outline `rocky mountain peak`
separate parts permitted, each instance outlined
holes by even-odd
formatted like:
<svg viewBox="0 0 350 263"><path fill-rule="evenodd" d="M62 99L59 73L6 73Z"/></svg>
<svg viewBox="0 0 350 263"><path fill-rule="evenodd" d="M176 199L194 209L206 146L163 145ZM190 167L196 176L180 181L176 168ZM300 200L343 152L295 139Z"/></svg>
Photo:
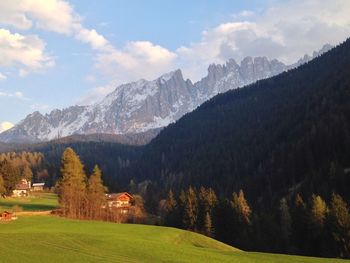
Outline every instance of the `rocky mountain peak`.
<svg viewBox="0 0 350 263"><path fill-rule="evenodd" d="M209 99L220 93L250 84L258 80L270 77L307 62L311 59L322 54L330 49L331 45L324 45L322 49L311 56L305 56L293 65L287 66L276 59L270 60L266 57L245 57L239 64L233 59L228 60L225 64L211 64L208 68L208 74L199 81L193 84L189 79L185 80L180 69L169 72L156 79L150 81L142 79L137 81L121 85L99 102L93 105L85 106L74 106L61 110L57 109L43 116L40 112L33 112L11 129L0 134L0 141L9 142L28 142L45 141L75 134L93 134L97 133L116 134L138 133L166 126L177 120Z"/></svg>

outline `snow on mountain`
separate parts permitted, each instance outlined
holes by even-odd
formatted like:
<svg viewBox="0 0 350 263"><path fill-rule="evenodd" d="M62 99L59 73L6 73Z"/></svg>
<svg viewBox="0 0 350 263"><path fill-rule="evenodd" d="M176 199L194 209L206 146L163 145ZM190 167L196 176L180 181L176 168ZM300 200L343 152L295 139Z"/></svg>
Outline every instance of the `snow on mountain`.
<svg viewBox="0 0 350 263"><path fill-rule="evenodd" d="M93 105L83 106L74 106L61 110L57 109L45 115L35 112L29 115L11 129L0 134L0 141L7 142L33 142L46 141L75 134L94 134L98 133L113 134L139 133L152 129L163 127L177 120L187 113L193 110L207 100L220 93L250 84L258 80L271 77L289 69L296 67L311 60L332 48L330 45L326 45L318 52L314 52L312 56L306 55L296 63L288 66L277 60L269 60L265 57L246 57L239 64L232 58L223 65L209 65L207 76L194 84L189 80L184 80L180 70L173 71L163 75L153 81L141 80L121 85L99 102Z"/></svg>

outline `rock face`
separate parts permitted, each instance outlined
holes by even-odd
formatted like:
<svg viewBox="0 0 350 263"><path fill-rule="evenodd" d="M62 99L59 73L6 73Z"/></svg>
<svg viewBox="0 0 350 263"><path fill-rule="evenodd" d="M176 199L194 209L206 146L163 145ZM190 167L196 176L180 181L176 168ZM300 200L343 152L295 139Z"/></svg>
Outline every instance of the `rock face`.
<svg viewBox="0 0 350 263"><path fill-rule="evenodd" d="M306 55L296 63L288 66L277 60L269 60L265 57L245 57L239 65L235 60L231 59L223 65L210 65L208 69L208 75L193 85L190 80L184 80L181 71L177 70L163 75L157 79L152 81L141 80L119 86L101 101L93 105L83 106L74 106L61 110L57 109L48 114L43 115L39 112L35 112L29 115L11 129L0 134L0 142L35 142L46 141L76 134L94 134L98 133L111 134L119 134L138 133L166 126L177 120L185 114L193 110L204 102L220 93L250 84L258 80L270 77L305 63L329 50L332 46L326 45L318 52L314 52L312 56Z"/></svg>
<svg viewBox="0 0 350 263"><path fill-rule="evenodd" d="M282 63L276 60L269 61L266 57L257 57L255 58L247 57L238 65L235 60L231 59L224 65L217 65L213 64L208 67L208 75L194 85L198 93L199 104L200 104L219 93L222 93L232 89L250 84L258 80L274 76L288 69L288 67Z"/></svg>

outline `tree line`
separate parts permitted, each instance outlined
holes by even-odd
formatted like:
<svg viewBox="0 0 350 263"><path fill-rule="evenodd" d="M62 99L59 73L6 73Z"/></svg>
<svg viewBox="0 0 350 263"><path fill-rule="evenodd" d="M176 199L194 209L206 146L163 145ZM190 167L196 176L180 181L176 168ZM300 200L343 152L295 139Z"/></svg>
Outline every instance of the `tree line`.
<svg viewBox="0 0 350 263"><path fill-rule="evenodd" d="M213 189L201 187L198 191L190 186L186 191L182 191L176 196L173 191L169 191L162 213L165 226L177 227L193 231L199 232L245 250L264 251L315 256L350 258L350 215L348 205L340 195L334 193L328 203L320 195L312 195L306 203L300 194L287 198L282 198L277 206L271 210L258 209L254 210L249 204L242 190L233 193L231 198L218 198Z"/></svg>
<svg viewBox="0 0 350 263"><path fill-rule="evenodd" d="M134 197L135 202L134 206L126 214L119 209L108 206L106 197L107 189L103 184L102 173L98 165L95 165L91 175L88 177L85 172L84 167L79 157L72 148L68 147L63 153L61 161L61 176L56 185L56 190L59 196L60 212L64 216L70 218L78 219L101 220L119 222L140 222L144 219L143 200L138 196Z"/></svg>
<svg viewBox="0 0 350 263"><path fill-rule="evenodd" d="M48 176L47 171L45 167L43 154L36 152L22 152L18 153L12 152L0 154L0 197L3 196L3 197L11 195L16 186L22 179L31 180L35 179L40 180Z"/></svg>

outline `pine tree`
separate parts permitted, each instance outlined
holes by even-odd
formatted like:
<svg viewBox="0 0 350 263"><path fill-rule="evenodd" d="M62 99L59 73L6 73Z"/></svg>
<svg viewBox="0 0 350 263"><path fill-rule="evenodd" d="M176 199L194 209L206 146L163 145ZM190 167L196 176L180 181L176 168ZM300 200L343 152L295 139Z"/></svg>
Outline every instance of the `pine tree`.
<svg viewBox="0 0 350 263"><path fill-rule="evenodd" d="M177 226L179 225L178 222L179 221L178 216L178 206L173 193L172 190L169 190L166 201L166 203L165 210L166 208L165 224L168 226Z"/></svg>
<svg viewBox="0 0 350 263"><path fill-rule="evenodd" d="M330 211L330 218L331 232L336 246L336 254L333 256L339 256L345 258L350 258L350 216L347 204L340 195L333 194L331 202Z"/></svg>
<svg viewBox="0 0 350 263"><path fill-rule="evenodd" d="M292 239L294 244L297 249L298 254L306 254L307 250L307 246L306 245L308 237L308 230L307 226L308 222L308 215L306 205L303 200L301 196L302 195L297 194L294 201L294 205L292 207Z"/></svg>
<svg viewBox="0 0 350 263"><path fill-rule="evenodd" d="M195 190L190 186L186 194L184 212L183 222L186 229L193 230L195 230L196 225L198 216L198 205L197 196Z"/></svg>
<svg viewBox="0 0 350 263"><path fill-rule="evenodd" d="M206 215L208 212L210 218L212 218L213 214L213 210L217 205L218 201L215 193L213 189L212 188L206 189L202 186L201 185L198 196L199 201L198 222L198 228L202 230L205 234L206 232L206 225L205 221L206 219Z"/></svg>
<svg viewBox="0 0 350 263"><path fill-rule="evenodd" d="M212 237L213 233L212 220L210 215L208 211L205 215L204 226L204 231L205 235L210 236L208 237Z"/></svg>
<svg viewBox="0 0 350 263"><path fill-rule="evenodd" d="M15 167L11 162L5 159L5 160L0 163L0 175L1 173L4 181L4 186L6 190L5 194L7 195L11 195L16 185L20 182L21 176L19 167Z"/></svg>
<svg viewBox="0 0 350 263"><path fill-rule="evenodd" d="M0 197L3 197L4 196L6 192L6 188L5 188L3 176L0 174Z"/></svg>
<svg viewBox="0 0 350 263"><path fill-rule="evenodd" d="M105 195L106 191L106 187L104 187L102 179L102 175L101 171L97 165L94 166L93 172L88 181L87 192L87 202L88 218L93 219L100 219L102 215L102 208L106 203L106 199Z"/></svg>
<svg viewBox="0 0 350 263"><path fill-rule="evenodd" d="M319 196L313 195L311 201L309 215L309 221L308 228L309 238L308 242L309 248L307 248L307 253L310 255L317 255L326 256L328 252L328 247L327 243L325 230L325 226L327 211L327 206L325 201Z"/></svg>
<svg viewBox="0 0 350 263"><path fill-rule="evenodd" d="M246 199L245 199L243 190L240 190L238 196L235 192L233 195L233 198L231 202L231 205L235 213L238 217L238 220L246 224L249 224L250 222L251 210Z"/></svg>
<svg viewBox="0 0 350 263"><path fill-rule="evenodd" d="M198 197L198 213L197 228L203 231L204 234L206 232L205 221L206 213L208 212L207 195L207 191L202 185L199 190Z"/></svg>
<svg viewBox="0 0 350 263"><path fill-rule="evenodd" d="M206 200L207 206L207 210L211 213L212 213L214 208L216 207L218 203L218 199L216 195L214 190L211 188L210 187L207 191L207 196Z"/></svg>
<svg viewBox="0 0 350 263"><path fill-rule="evenodd" d="M280 218L281 238L283 243L282 245L286 250L288 247L288 245L291 232L291 227L292 221L291 216L289 211L289 207L285 198L282 198L280 201L279 211L280 213Z"/></svg>
<svg viewBox="0 0 350 263"><path fill-rule="evenodd" d="M327 206L325 202L321 197L317 195L318 196L313 195L311 203L311 219L314 226L318 228L322 228L324 225L326 217L327 210Z"/></svg>
<svg viewBox="0 0 350 263"><path fill-rule="evenodd" d="M61 170L62 178L59 183L59 201L61 206L63 210L63 214L68 217L75 218L83 218L84 216L85 207L84 206L86 202L86 177L85 173L83 169L83 165L77 155L72 148L68 148L63 152L61 164L62 162Z"/></svg>
<svg viewBox="0 0 350 263"><path fill-rule="evenodd" d="M233 211L233 221L231 226L234 234L233 241L234 245L238 245L244 248L249 247L249 239L251 228L251 214L252 212L248 203L244 196L243 190L240 190L238 195L235 193L233 193L233 197L231 203L230 201L231 208Z"/></svg>
<svg viewBox="0 0 350 263"><path fill-rule="evenodd" d="M30 165L26 165L23 167L22 174L22 178L23 178L29 181L32 180L33 174L32 169L28 166Z"/></svg>

